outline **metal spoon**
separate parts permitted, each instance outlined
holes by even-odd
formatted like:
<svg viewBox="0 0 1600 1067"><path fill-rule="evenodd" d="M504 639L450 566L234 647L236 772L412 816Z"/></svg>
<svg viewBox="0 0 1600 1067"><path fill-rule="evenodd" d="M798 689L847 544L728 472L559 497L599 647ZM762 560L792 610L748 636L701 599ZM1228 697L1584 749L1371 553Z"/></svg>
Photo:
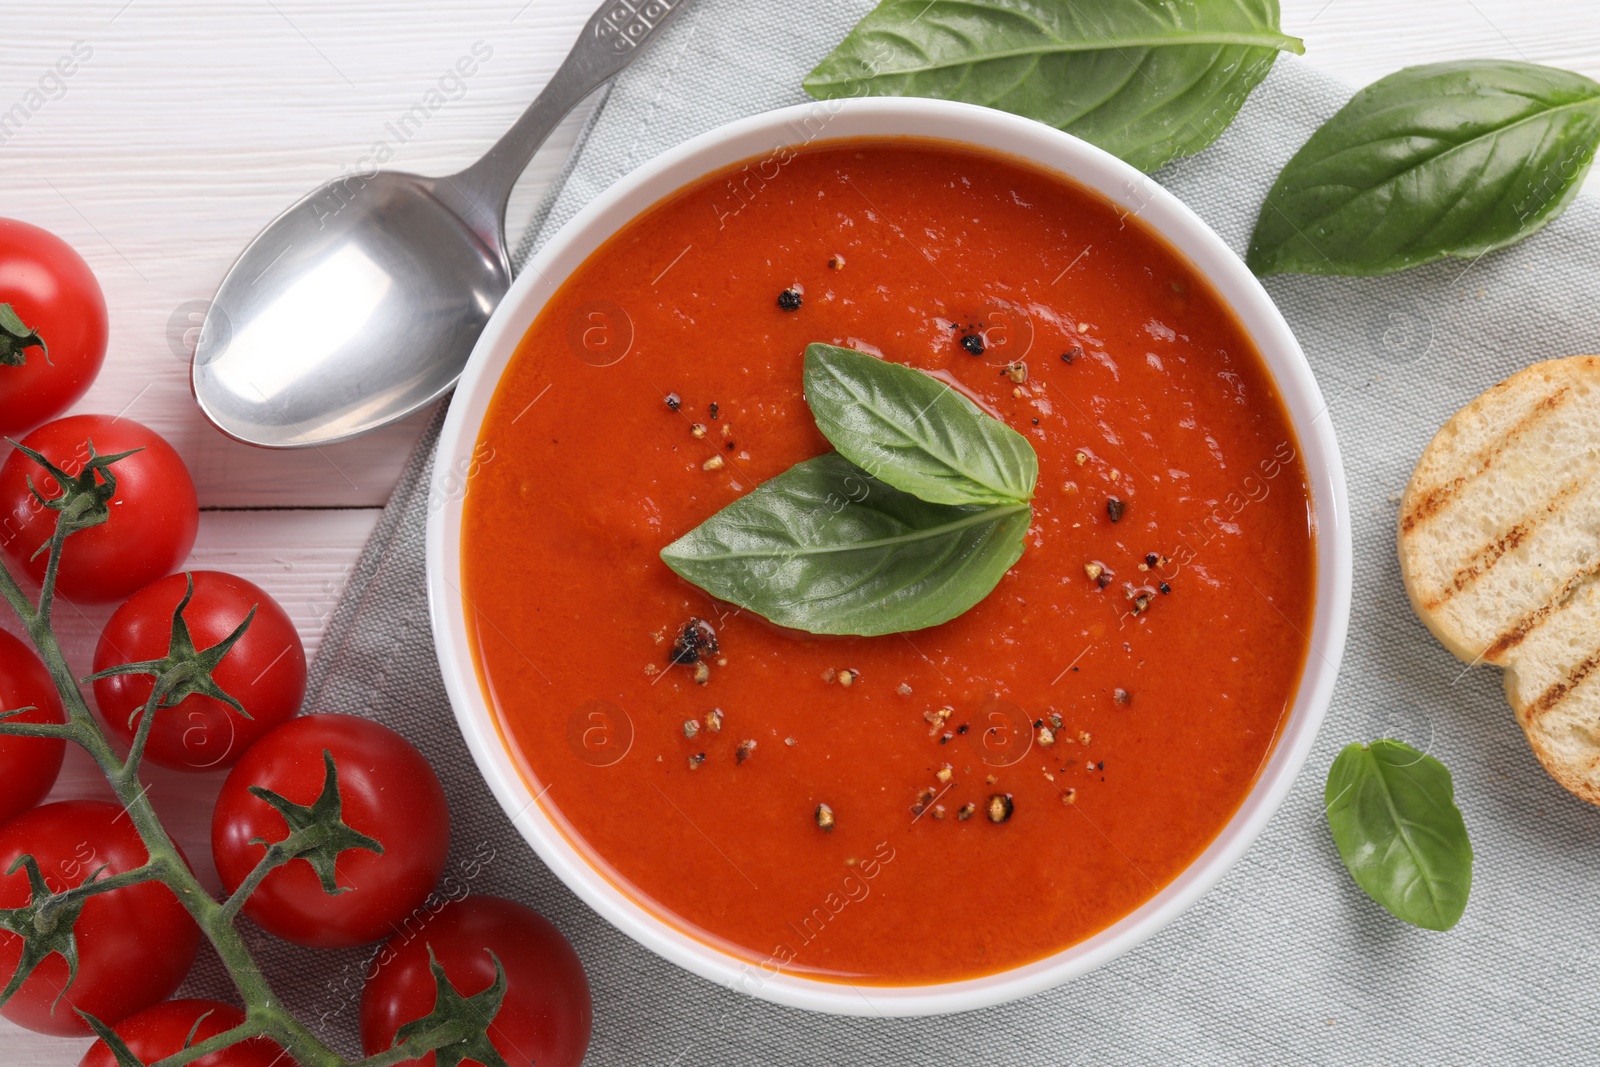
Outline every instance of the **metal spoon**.
<svg viewBox="0 0 1600 1067"><path fill-rule="evenodd" d="M504 230L505 209L513 184L553 129L580 101L626 67L675 11L690 0L609 0L588 21L577 43L538 98L481 160L455 176L432 178L390 171L349 175L326 184L287 210L248 246L224 279L203 323L191 368L193 390L203 412L223 432L246 443L275 448L314 447L350 438L403 418L441 397L455 384L477 338L512 280Z"/></svg>

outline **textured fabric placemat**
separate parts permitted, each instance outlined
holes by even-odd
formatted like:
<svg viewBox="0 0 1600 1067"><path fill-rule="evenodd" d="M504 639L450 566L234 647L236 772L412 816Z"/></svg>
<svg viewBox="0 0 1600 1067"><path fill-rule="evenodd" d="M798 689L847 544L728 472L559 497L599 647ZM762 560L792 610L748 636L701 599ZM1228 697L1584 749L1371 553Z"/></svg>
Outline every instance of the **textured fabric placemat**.
<svg viewBox="0 0 1600 1067"><path fill-rule="evenodd" d="M437 422L420 444L337 609L313 672L310 709L370 715L404 732L432 759L451 797L455 850L443 893L495 893L519 898L554 919L579 949L594 989L593 1065L842 1064L1477 1063L1594 1061L1600 1048L1600 932L1587 923L1597 886L1599 811L1563 793L1537 766L1505 705L1494 669L1463 670L1410 614L1393 549L1397 501L1416 458L1437 427L1471 396L1535 359L1600 350L1593 333L1600 302L1600 210L1583 196L1559 220L1529 241L1471 264L1453 261L1383 279L1271 278L1266 285L1299 337L1321 383L1346 461L1356 555L1353 625L1333 706L1305 772L1259 842L1213 892L1160 934L1097 973L1013 1005L934 1020L840 1019L773 1007L688 975L615 932L554 879L512 829L478 775L452 720L428 632L422 538L432 487L428 474ZM803 14L771 0L697 0L611 91L528 249L537 246L595 194L661 150L732 118L804 100L799 79L871 5L865 0L812 0ZM1395 736L1432 751L1451 767L1478 858L1467 916L1447 935L1410 929L1367 900L1343 872L1320 811L1323 775L1343 743ZM1283 57L1216 146L1157 175L1240 253L1278 168L1349 93L1291 57ZM352 1050L361 973L371 949L332 954L284 947L251 928L249 935L294 1008ZM220 992L214 964L191 985Z"/></svg>

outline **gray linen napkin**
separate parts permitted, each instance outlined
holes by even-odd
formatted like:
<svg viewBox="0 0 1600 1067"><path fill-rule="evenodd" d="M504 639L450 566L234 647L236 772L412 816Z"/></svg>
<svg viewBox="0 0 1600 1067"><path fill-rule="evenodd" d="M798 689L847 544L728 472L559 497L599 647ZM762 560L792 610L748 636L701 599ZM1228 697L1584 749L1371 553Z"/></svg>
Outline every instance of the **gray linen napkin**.
<svg viewBox="0 0 1600 1067"><path fill-rule="evenodd" d="M435 665L424 592L423 535L437 422L420 444L337 609L314 670L309 709L371 715L410 736L435 764L451 797L455 852L443 892L512 895L550 916L577 945L594 988L596 1029L588 1062L599 1065L836 1064L1451 1063L1592 1061L1600 1038L1600 932L1587 922L1597 887L1599 812L1559 790L1534 762L1504 702L1494 669L1463 671L1410 614L1392 547L1397 499L1422 448L1445 418L1476 393L1535 359L1600 350L1593 337L1600 300L1600 210L1583 197L1534 239L1474 263L1450 262L1383 279L1270 278L1267 285L1303 344L1325 393L1347 466L1357 558L1353 626L1334 705L1304 774L1259 842L1211 894L1155 938L1090 976L1016 1004L937 1020L838 1019L769 1006L679 971L611 929L567 891L524 846L481 781L453 722ZM866 0L812 0L804 14L764 0L698 0L613 88L524 256L599 191L663 149L732 118L803 100L799 79L870 5ZM1447 935L1408 928L1365 899L1343 872L1322 818L1322 777L1345 742L1395 736L1432 751L1451 767L1477 853L1474 894L1463 922ZM1157 176L1241 253L1273 175L1349 91L1285 56L1217 145ZM328 955L281 946L252 928L251 936L293 1007L350 1048L361 972L370 950ZM195 987L219 990L215 965Z"/></svg>

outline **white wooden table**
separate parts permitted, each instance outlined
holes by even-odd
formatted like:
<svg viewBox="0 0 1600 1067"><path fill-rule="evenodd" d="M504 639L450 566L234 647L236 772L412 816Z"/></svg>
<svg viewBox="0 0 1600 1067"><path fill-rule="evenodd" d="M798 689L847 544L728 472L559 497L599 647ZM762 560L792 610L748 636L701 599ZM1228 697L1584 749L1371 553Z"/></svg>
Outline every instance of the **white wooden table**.
<svg viewBox="0 0 1600 1067"><path fill-rule="evenodd" d="M198 484L203 513L192 565L244 574L281 600L314 653L330 611L421 426L421 417L355 442L318 451L262 452L231 442L209 427L191 400L182 336L245 241L287 204L367 156L390 122L411 108L478 41L493 54L395 155L390 167L443 174L470 163L513 120L559 63L597 0L57 0L28 4L7 0L0 51L0 111L21 99L77 41L93 53L24 125L0 144L0 213L47 227L74 245L97 273L111 308L111 344L104 372L76 410L124 414L163 433L182 452ZM1600 78L1600 15L1584 0L1282 0L1284 29L1304 38L1311 62L1357 86L1402 66L1441 59L1487 56L1548 63ZM196 867L214 884L206 832L218 777L156 774L151 793ZM70 1067L89 1042L31 1035L0 1019L0 1063L13 1067ZM514 235L570 149L576 122L570 122L534 163L513 201ZM69 654L86 670L105 611L62 621ZM73 753L54 796L102 795L106 789L89 761Z"/></svg>

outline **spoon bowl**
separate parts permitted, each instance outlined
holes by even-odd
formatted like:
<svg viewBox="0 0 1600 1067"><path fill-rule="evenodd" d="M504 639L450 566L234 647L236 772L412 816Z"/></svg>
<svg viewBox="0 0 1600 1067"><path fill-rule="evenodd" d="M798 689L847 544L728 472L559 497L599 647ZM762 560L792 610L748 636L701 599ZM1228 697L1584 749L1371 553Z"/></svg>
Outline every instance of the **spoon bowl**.
<svg viewBox="0 0 1600 1067"><path fill-rule="evenodd" d="M248 246L220 285L200 332L190 375L201 411L223 432L243 442L271 448L315 447L348 439L392 423L436 401L453 387L489 317L512 283L504 230L504 214L513 184L554 128L579 102L628 65L686 0L605 3L589 20L556 74L514 125L476 164L453 176L433 178L389 171L341 176L294 204Z"/></svg>
<svg viewBox="0 0 1600 1067"><path fill-rule="evenodd" d="M246 250L217 293L197 344L192 372L196 398L209 419L230 436L269 448L333 443L399 419L435 401L450 389L511 278L503 246L491 246L435 193L436 180L383 170L369 178L351 177L329 183L296 204Z"/></svg>

